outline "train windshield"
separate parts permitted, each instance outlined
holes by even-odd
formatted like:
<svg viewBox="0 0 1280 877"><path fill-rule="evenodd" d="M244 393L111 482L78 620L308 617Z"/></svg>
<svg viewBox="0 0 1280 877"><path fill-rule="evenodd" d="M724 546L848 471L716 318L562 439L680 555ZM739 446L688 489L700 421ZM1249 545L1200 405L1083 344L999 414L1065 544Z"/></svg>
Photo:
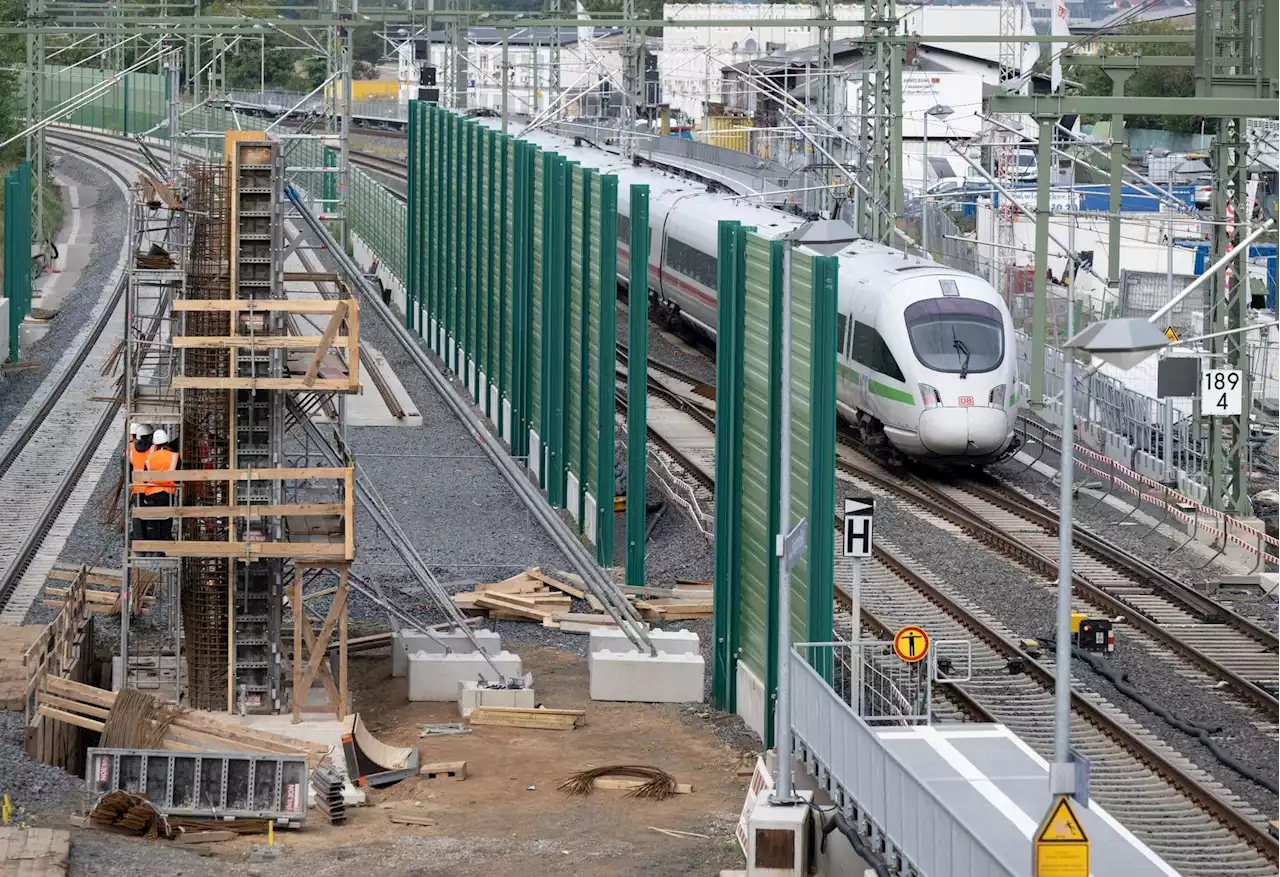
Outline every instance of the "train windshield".
<svg viewBox="0 0 1280 877"><path fill-rule="evenodd" d="M935 371L959 374L963 377L971 374L991 372L1001 365L1004 353L1004 327L1000 312L990 304L969 299L939 298L916 302L905 308L905 321L915 355L924 366Z"/></svg>

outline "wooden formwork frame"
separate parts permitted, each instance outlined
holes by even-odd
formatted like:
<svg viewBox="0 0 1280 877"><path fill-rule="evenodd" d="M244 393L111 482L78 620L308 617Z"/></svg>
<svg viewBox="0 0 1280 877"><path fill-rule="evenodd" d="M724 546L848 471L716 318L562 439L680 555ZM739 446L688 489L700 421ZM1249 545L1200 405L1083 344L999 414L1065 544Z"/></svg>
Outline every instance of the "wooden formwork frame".
<svg viewBox="0 0 1280 877"><path fill-rule="evenodd" d="M292 709L293 723L302 721L303 700L308 696L317 676L321 680L332 708L338 720L345 719L348 700L348 622L349 569L346 565L336 566L338 586L308 595L303 594L303 573L308 568L329 568L329 564L298 561L295 565L292 601L293 609ZM306 601L327 596L333 597L318 634L314 634L305 610ZM329 638L337 632L338 674L336 685L332 672L325 659L331 647Z"/></svg>
<svg viewBox="0 0 1280 877"><path fill-rule="evenodd" d="M93 620L88 610L87 590L90 574L88 566L82 566L71 583L62 610L24 654L23 664L26 674L24 747L27 754L44 762L74 773L82 768L84 754L83 733L80 728L66 723L47 721L38 708L38 693L49 677L87 683L91 671L93 651Z"/></svg>

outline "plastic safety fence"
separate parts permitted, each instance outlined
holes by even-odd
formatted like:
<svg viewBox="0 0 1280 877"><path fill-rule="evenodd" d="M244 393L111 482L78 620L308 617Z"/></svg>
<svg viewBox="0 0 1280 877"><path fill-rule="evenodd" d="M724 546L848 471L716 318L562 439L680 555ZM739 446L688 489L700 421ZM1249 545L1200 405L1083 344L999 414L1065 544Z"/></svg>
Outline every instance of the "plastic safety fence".
<svg viewBox="0 0 1280 877"><path fill-rule="evenodd" d="M497 129L426 104L411 101L408 134L408 199L405 226L406 322L465 384L476 404L535 475L552 505L567 509L604 564L612 561L612 529L603 519L612 515L617 258L617 180L502 133Z"/></svg>
<svg viewBox="0 0 1280 877"><path fill-rule="evenodd" d="M58 123L77 125L121 133L126 136L145 134L160 137L167 137L168 99L168 78L161 73L140 71L121 74L115 71L76 66L47 65L41 80L41 103L45 118L54 118Z"/></svg>
<svg viewBox="0 0 1280 877"><path fill-rule="evenodd" d="M92 748L88 752L86 788L94 797L120 790L143 796L160 812L176 816L267 818L301 825L305 820L308 803L308 767L304 757L226 753L182 754L164 750L147 750Z"/></svg>
<svg viewBox="0 0 1280 877"><path fill-rule="evenodd" d="M17 361L19 353L19 330L23 321L30 313L32 301L31 245L32 239L31 207L32 199L33 173L29 163L22 162L4 177L4 295L8 302L8 349L10 361Z"/></svg>
<svg viewBox="0 0 1280 877"><path fill-rule="evenodd" d="M834 520L837 282L837 260L796 246L790 251L790 311L784 315L783 300L788 241L767 239L743 229L738 222L722 221L719 232L718 288L716 534L713 695L718 708L735 710L738 661L763 684L767 746L773 741L771 704L778 678L779 587L791 588L791 641L829 642L833 634L833 540L829 529ZM774 536L792 530L802 519L808 522L807 544L787 583L781 583ZM780 522L781 467L789 466L791 482L791 521ZM782 329L784 316L791 321L789 380L784 391ZM782 392L791 393L790 422L781 422ZM782 459L782 430L790 430L790 459ZM815 667L829 679L830 666Z"/></svg>

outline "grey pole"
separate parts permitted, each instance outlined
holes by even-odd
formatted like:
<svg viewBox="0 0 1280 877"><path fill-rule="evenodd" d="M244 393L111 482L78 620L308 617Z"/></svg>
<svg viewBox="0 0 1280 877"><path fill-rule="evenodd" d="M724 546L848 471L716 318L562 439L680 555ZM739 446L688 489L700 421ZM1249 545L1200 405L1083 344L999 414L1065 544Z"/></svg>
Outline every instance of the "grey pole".
<svg viewBox="0 0 1280 877"><path fill-rule="evenodd" d="M1074 349L1063 346L1062 430L1061 439L1058 579L1055 669L1055 735L1054 758L1050 773L1050 792L1055 795L1075 793L1075 773L1070 758L1071 639L1070 635L1072 586L1072 529L1074 441L1073 437ZM1074 303L1071 295L1067 310L1067 338L1072 338L1072 307Z"/></svg>
<svg viewBox="0 0 1280 877"><path fill-rule="evenodd" d="M509 29L502 29L502 46L501 71L502 81L501 102L502 132L505 136L508 132L509 97L510 77L509 48L509 39L510 33Z"/></svg>
<svg viewBox="0 0 1280 877"><path fill-rule="evenodd" d="M861 716L862 684L862 674L861 669L863 654L860 646L861 634L860 621L861 605L862 557L850 558L852 566L852 584L850 596L852 624L851 631L852 646L850 660L852 680L852 705L855 715Z"/></svg>
<svg viewBox="0 0 1280 877"><path fill-rule="evenodd" d="M928 190L928 120L931 112L925 111L923 119L923 146L922 169L921 210L921 227L922 245L926 254L931 254L929 237L928 201L925 196ZM855 616L855 631L857 620Z"/></svg>
<svg viewBox="0 0 1280 877"><path fill-rule="evenodd" d="M774 735L777 777L773 801L780 804L792 803L795 799L792 786L789 659L790 655L790 584L786 564L785 538L791 526L790 486L791 418L790 384L792 242L788 239L784 241L782 278L781 337L782 356L781 379L782 384L780 414L780 500L779 533L776 539L776 561L779 573L778 599L778 677Z"/></svg>

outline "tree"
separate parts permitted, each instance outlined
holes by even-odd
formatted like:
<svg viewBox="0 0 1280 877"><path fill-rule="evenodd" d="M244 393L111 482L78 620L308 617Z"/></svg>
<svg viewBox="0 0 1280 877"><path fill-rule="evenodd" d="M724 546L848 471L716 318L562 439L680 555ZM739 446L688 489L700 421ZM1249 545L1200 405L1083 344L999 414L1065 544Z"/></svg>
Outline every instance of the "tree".
<svg viewBox="0 0 1280 877"><path fill-rule="evenodd" d="M1125 95L1147 97L1192 97L1195 93L1193 67L1140 67L1125 83ZM1105 55L1183 56L1194 55L1194 46L1190 35L1171 21L1154 21L1131 25L1122 31L1127 34L1144 35L1186 34L1188 42L1166 43L1107 43L1101 52ZM1185 116L1156 116L1132 115L1125 118L1129 127L1161 129L1180 134L1198 133L1202 126L1208 131L1216 130L1216 120ZM1112 90L1111 81L1099 66L1071 65L1064 72L1065 77L1081 83L1085 96L1111 96ZM1086 116L1081 121L1093 122L1106 117Z"/></svg>

